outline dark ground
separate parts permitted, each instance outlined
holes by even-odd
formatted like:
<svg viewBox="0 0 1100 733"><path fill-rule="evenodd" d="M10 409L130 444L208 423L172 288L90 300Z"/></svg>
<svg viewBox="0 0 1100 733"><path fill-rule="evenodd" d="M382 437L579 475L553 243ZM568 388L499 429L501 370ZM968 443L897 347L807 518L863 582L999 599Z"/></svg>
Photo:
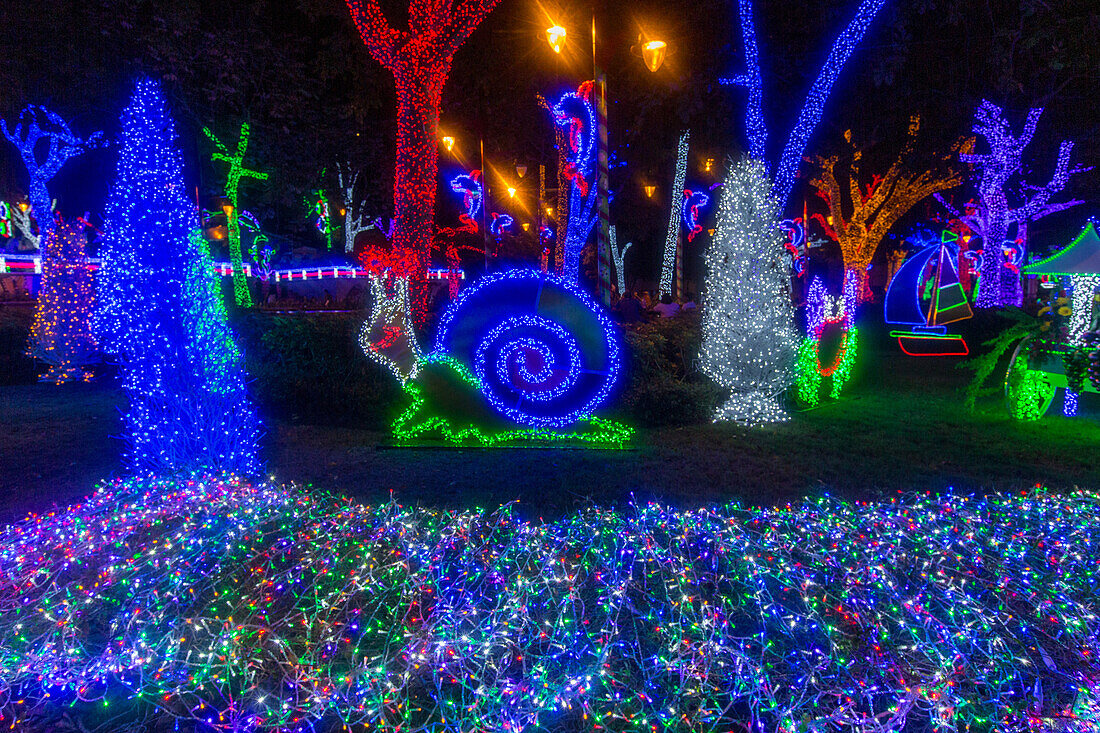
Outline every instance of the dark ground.
<svg viewBox="0 0 1100 733"><path fill-rule="evenodd" d="M1013 422L997 397L980 402L976 414L962 412L960 392L968 374L952 368L957 360L908 358L871 344L845 398L796 415L792 423L754 430L709 425L640 430L633 451L538 449L463 450L387 448L385 433L320 425L277 422L269 426L269 469L279 480L301 482L371 502L387 499L449 507L494 506L518 498L521 512L530 517L558 515L586 502L608 503L656 498L677 505L732 501L754 504L783 503L823 492L858 499L903 489L967 491L1022 488L1039 482L1053 488L1100 487L1100 424L1094 419L1048 417L1034 423ZM124 400L111 384L62 386L38 385L0 387L0 520L76 501L91 491L97 481L121 470L120 411Z"/></svg>

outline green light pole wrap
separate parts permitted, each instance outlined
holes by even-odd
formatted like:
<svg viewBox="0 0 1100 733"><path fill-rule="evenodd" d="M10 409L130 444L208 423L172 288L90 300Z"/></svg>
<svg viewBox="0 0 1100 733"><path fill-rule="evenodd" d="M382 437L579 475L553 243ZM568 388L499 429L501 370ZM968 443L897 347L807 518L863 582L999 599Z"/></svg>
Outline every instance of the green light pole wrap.
<svg viewBox="0 0 1100 733"><path fill-rule="evenodd" d="M252 300L244 273L240 234L238 198L238 190L242 178L254 178L258 180L266 180L269 174L248 169L242 164L247 150L250 131L250 124L246 121L241 127L235 152L230 153L228 148L206 126L202 130L218 149L212 156L212 160L226 162L229 166L226 183L226 196L229 200L232 209L227 213L227 224L230 259L232 264L235 302L238 306L252 307Z"/></svg>

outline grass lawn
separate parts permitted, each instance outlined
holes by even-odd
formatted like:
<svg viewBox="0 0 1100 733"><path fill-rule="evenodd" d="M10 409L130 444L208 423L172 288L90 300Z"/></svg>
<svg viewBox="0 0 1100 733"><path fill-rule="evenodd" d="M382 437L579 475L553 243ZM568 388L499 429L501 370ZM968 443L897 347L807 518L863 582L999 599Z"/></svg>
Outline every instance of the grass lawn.
<svg viewBox="0 0 1100 733"><path fill-rule="evenodd" d="M494 506L519 499L521 514L530 518L559 516L583 504L658 499L680 506L729 501L773 505L824 492L858 500L901 489L960 490L1019 489L1041 482L1054 488L1100 487L1100 425L1095 418L1066 419L1053 414L1034 424L1012 421L999 398L987 398L973 415L961 411L960 390L969 375L954 368L957 360L904 357L886 338L870 334L844 399L796 415L790 423L753 430L723 424L640 430L633 451L538 449L460 450L388 448L385 433L314 424L279 422L269 426L268 466L278 479L312 484L374 503L394 496L398 501L445 507ZM63 386L41 385L0 387L0 515L4 520L78 500L98 481L120 471L120 412L125 400L111 384Z"/></svg>

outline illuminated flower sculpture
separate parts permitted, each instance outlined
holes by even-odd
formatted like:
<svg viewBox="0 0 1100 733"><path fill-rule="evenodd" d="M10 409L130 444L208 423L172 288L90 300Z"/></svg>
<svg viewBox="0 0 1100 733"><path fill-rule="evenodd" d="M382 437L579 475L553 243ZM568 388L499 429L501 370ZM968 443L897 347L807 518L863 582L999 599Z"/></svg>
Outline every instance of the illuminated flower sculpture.
<svg viewBox="0 0 1100 733"><path fill-rule="evenodd" d="M186 197L182 156L175 139L175 126L158 85L149 80L141 80L122 116L117 172L107 207L109 231L100 253L103 262L97 279L98 301L93 326L106 352L118 356L123 387L131 403L125 417L130 461L135 469L165 472L222 469L250 475L258 470L259 424L245 390L242 358L229 327L219 285L200 234L194 206Z"/></svg>
<svg viewBox="0 0 1100 733"><path fill-rule="evenodd" d="M749 425L788 419L779 399L794 381L793 367L797 340L788 271L784 264L784 237L778 226L777 203L773 197L763 162L747 159L735 164L727 178L720 197L717 229L706 253L706 277L703 294L703 337L700 357L703 371L731 392L729 399L716 411L715 420L730 420Z"/></svg>
<svg viewBox="0 0 1100 733"><path fill-rule="evenodd" d="M39 379L59 384L77 379L89 380L92 375L83 368L98 360L98 348L90 329L90 319L94 297L92 276L86 254L86 239L82 223L74 221L50 227L46 238L42 269L42 279L30 336L29 355L48 364L48 370Z"/></svg>
<svg viewBox="0 0 1100 733"><path fill-rule="evenodd" d="M453 3L434 0L410 0L408 8L408 31L395 29L386 19L378 0L346 0L351 16L362 39L372 57L393 75L397 93L394 195L395 222L392 243L396 250L409 253L412 257L401 256L415 268L401 275L410 277L418 285L425 281L430 262L438 169L437 125L442 92L453 62L454 54L500 0L457 0ZM412 305L418 315L425 309L426 288L416 287Z"/></svg>

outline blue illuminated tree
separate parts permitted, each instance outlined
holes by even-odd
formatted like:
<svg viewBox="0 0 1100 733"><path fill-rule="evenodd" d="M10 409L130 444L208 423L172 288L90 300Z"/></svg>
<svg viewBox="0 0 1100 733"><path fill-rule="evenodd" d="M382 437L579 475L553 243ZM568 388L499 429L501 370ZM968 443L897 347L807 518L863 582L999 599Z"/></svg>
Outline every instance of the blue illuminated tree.
<svg viewBox="0 0 1100 733"><path fill-rule="evenodd" d="M85 140L76 137L66 122L57 114L39 106L30 105L23 109L17 122L10 131L6 122L0 119L0 129L8 140L18 149L29 176L28 196L33 214L39 226L39 242L44 244L48 234L54 224L48 184L69 159L104 144L102 131L94 133ZM40 145L44 140L49 142L46 146Z"/></svg>
<svg viewBox="0 0 1100 733"><path fill-rule="evenodd" d="M158 84L140 79L130 103L122 114L117 171L107 208L108 234L101 251L102 268L97 280L99 302L93 323L103 348L118 358L124 389L131 403L125 418L132 468L165 473L225 470L251 475L259 469L257 454L260 426L245 389L242 358L227 322L226 311L199 228L198 212L185 196L182 155L176 143L175 127Z"/></svg>
<svg viewBox="0 0 1100 733"><path fill-rule="evenodd" d="M871 22L884 5L887 0L862 0L855 15L836 40L809 92L776 164L768 166L769 173L774 176L773 193L782 208L793 190L802 157L811 135L821 119L825 103L844 65L865 34ZM730 79L722 79L722 83L744 86L748 93L745 118L750 157L767 161L767 127L763 114L763 83L753 11L753 0L737 0L745 60L745 72Z"/></svg>

